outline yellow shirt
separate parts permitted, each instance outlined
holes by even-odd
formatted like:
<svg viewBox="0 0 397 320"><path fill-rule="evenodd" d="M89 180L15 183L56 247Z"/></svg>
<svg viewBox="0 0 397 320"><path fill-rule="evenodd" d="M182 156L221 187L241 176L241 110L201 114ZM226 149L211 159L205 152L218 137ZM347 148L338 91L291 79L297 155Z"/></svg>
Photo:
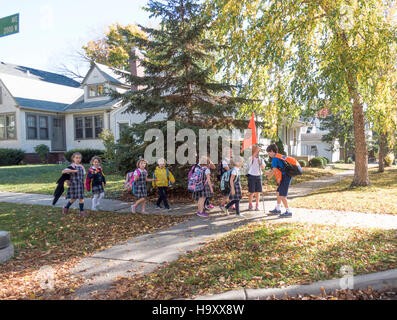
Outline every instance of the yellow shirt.
<svg viewBox="0 0 397 320"><path fill-rule="evenodd" d="M175 183L175 179L171 172L168 169L168 178L167 180L167 171L165 167L163 168L161 168L157 166L154 173L154 177L159 181L153 181L152 184L155 188L155 186L160 187L168 187L169 183L168 184L168 180L172 183Z"/></svg>

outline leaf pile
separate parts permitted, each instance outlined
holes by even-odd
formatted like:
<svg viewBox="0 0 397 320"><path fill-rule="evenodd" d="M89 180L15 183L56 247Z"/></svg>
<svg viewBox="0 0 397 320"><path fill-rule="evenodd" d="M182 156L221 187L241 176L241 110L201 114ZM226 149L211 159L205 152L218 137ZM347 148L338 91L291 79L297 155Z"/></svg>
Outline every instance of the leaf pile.
<svg viewBox="0 0 397 320"><path fill-rule="evenodd" d="M355 275L397 268L396 248L397 244L397 231L369 230L305 224L272 224L258 223L248 225L234 231L228 235L186 255L166 266L158 268L154 273L144 276L119 279L110 291L97 295L101 299L168 299L191 298L197 296L214 294L226 291L245 288L260 288L279 287L298 284L307 284L317 281L341 277L340 268L345 265L352 266Z"/></svg>

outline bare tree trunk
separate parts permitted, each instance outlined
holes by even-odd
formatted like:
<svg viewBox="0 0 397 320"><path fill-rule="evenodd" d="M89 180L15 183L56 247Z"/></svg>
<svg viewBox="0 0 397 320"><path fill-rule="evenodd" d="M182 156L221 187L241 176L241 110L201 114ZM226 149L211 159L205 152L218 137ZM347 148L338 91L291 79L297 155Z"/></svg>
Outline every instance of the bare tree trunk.
<svg viewBox="0 0 397 320"><path fill-rule="evenodd" d="M380 134L379 137L379 161L378 172L382 173L383 171L384 173L384 163L385 149L384 138L383 134Z"/></svg>

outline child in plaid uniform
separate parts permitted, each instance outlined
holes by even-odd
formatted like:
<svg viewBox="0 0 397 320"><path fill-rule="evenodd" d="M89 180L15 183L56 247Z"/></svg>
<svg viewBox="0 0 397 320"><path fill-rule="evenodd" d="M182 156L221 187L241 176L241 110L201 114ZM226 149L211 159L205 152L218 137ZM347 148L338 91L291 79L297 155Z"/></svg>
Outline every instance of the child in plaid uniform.
<svg viewBox="0 0 397 320"><path fill-rule="evenodd" d="M141 213L145 214L145 209L147 194L147 187L146 182L155 181L157 181L157 179L149 179L148 177L147 170L144 168L148 165L147 164L146 160L142 159L140 159L137 163L137 168L134 172L133 176L134 182L134 194L138 199L135 204L132 204L131 209L132 213L136 213L136 207L140 204L142 204L142 209Z"/></svg>
<svg viewBox="0 0 397 320"><path fill-rule="evenodd" d="M63 209L63 214L68 214L70 206L74 203L76 199L80 199L79 200L80 215L86 216L86 213L84 211L84 177L86 172L84 167L81 163L82 161L82 157L81 153L74 153L71 158L72 164L73 169L63 169L62 174L66 173L71 175L70 184L67 192L66 199L70 199L66 205Z"/></svg>
<svg viewBox="0 0 397 320"><path fill-rule="evenodd" d="M201 217L209 217L208 213L205 212L204 208L205 202L207 198L211 198L213 195L213 188L211 180L211 173L208 167L208 157L202 155L198 164L195 169L196 172L201 172L202 176L203 190L194 192L194 197L198 202L198 211L197 215Z"/></svg>
<svg viewBox="0 0 397 320"><path fill-rule="evenodd" d="M242 194L240 180L240 175L239 171L240 169L243 165L243 160L239 155L231 160L231 165L232 169L230 176L230 193L229 198L231 201L224 207L222 209L228 216L229 214L228 210L234 204L237 216L241 216L239 205L240 205L240 201L242 198Z"/></svg>
<svg viewBox="0 0 397 320"><path fill-rule="evenodd" d="M92 191L94 195L93 199L92 200L92 209L93 211L97 210L97 207L102 199L104 198L104 188L106 185L106 180L101 167L100 168L101 160L99 157L95 156L90 161L91 166L88 172L88 178L91 179Z"/></svg>

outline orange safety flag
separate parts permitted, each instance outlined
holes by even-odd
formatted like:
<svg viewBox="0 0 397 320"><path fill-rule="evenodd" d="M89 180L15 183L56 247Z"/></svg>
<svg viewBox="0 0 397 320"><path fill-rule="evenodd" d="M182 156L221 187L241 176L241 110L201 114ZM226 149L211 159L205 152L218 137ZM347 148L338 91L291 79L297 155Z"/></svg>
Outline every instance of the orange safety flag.
<svg viewBox="0 0 397 320"><path fill-rule="evenodd" d="M256 126L255 124L254 113L252 113L252 116L248 126L249 127L247 128L252 130L248 133L246 135L243 141L243 145L242 150L243 151L253 145L257 144Z"/></svg>

